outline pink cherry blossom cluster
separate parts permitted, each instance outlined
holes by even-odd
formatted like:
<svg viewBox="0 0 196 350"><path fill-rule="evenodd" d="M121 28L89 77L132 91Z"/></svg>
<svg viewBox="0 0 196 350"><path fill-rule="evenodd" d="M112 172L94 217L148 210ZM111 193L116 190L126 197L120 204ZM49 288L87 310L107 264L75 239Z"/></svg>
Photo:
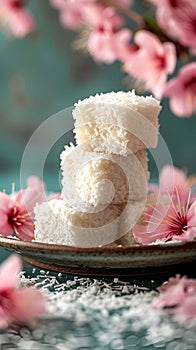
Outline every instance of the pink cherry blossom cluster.
<svg viewBox="0 0 196 350"><path fill-rule="evenodd" d="M0 24L3 29L9 33L9 32L18 38L23 38L35 29L35 24L34 20L32 16L25 8L25 0L0 0Z"/></svg>
<svg viewBox="0 0 196 350"><path fill-rule="evenodd" d="M7 236L15 235L17 237L22 240L28 241L32 241L34 237L34 214L33 209L36 204L39 204L46 200L45 186L43 182L41 182L39 178L35 176L32 176L27 179L27 188L14 193L14 187L11 195L9 195L4 192L0 192L0 234L6 237ZM60 198L60 193L55 193L47 198L49 200L55 198Z"/></svg>
<svg viewBox="0 0 196 350"><path fill-rule="evenodd" d="M20 324L25 325L34 323L37 317L46 312L46 300L44 295L38 290L32 287L20 287L20 281L19 274L22 268L22 262L19 256L15 255L11 255L0 267L0 329L4 329L13 324Z"/></svg>
<svg viewBox="0 0 196 350"><path fill-rule="evenodd" d="M196 177L187 178L184 172L169 165L165 165L160 173L159 182L159 187L150 185L149 188L150 193L147 199L146 208L140 221L133 229L133 234L136 241L142 244L149 244L161 241L163 242L174 241L188 242L196 238L196 197L195 192L191 193L191 187L193 187L196 182Z"/></svg>
<svg viewBox="0 0 196 350"><path fill-rule="evenodd" d="M196 52L196 2L192 0L145 0L153 6L151 17L142 16L133 10L134 0L50 0L50 4L59 11L61 25L72 30L79 31L81 35L85 34L86 38L81 40L83 50L85 41L86 48L95 61L110 64L117 60L121 63L124 70L136 83L155 95L159 100L168 96L171 110L179 117L190 117L196 110L196 64L193 59ZM0 0L0 24L18 38L24 37L35 29L35 22L25 6L28 1L22 0ZM126 17L130 18L137 24L132 28L126 28ZM177 69L180 63L181 68ZM170 79L170 75L175 76Z"/></svg>
<svg viewBox="0 0 196 350"><path fill-rule="evenodd" d="M126 73L132 77L137 81L141 82L145 90L152 92L159 99L165 97L169 97L171 110L179 117L190 116L196 111L196 63L192 62L196 47L196 2L191 0L147 0L155 5L155 19L153 16L150 21L140 15L131 9L133 1L125 0L55 0L50 0L51 5L60 11L60 21L63 26L70 29L80 31L84 30L88 35L86 39L86 46L90 54L96 61L111 64L116 60L121 62ZM125 27L125 20L126 16L131 17L138 25L131 29ZM176 77L172 78L168 81L168 77L172 74L176 74L176 63L183 59L185 63L179 70Z"/></svg>
<svg viewBox="0 0 196 350"><path fill-rule="evenodd" d="M60 21L63 26L72 29L81 30L84 28L88 29L89 34L87 42L87 47L90 54L98 61L106 63L112 63L121 56L121 52L131 38L131 30L122 28L124 21L122 16L118 14L114 7L105 5L99 1L93 0L70 0L66 1L62 0L50 0L51 5L52 5L60 11ZM124 1L116 0L115 3L119 3L130 4L130 1Z"/></svg>
<svg viewBox="0 0 196 350"><path fill-rule="evenodd" d="M189 319L196 318L196 279L187 278L186 276L181 277L178 274L175 278L171 278L166 282L161 285L158 289L160 293L156 300L153 301L153 307L159 309L163 309L169 313L177 315L185 319Z"/></svg>

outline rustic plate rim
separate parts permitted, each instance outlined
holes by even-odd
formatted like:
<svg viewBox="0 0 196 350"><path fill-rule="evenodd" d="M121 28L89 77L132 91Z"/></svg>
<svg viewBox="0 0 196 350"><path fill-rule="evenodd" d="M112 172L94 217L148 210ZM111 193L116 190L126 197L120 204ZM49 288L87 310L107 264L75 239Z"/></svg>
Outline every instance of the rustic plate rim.
<svg viewBox="0 0 196 350"><path fill-rule="evenodd" d="M66 253L90 253L88 254L99 253L114 254L127 253L132 251L137 252L148 251L152 251L162 250L162 251L170 249L176 251L176 249L189 249L187 248L195 249L196 253L196 240L187 242L179 242L165 243L146 245L137 244L133 245L129 245L107 246L85 248L65 245L44 243L40 242L32 242L20 240L16 238L12 237L8 237L0 236L0 247L11 247L20 248L25 250L29 250L34 249L42 251L44 250L49 251Z"/></svg>

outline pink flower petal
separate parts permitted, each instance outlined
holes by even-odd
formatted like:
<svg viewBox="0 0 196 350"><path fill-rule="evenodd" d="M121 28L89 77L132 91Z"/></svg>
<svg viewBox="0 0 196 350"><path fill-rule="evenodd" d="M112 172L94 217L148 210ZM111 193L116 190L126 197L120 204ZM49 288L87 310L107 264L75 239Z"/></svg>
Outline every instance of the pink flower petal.
<svg viewBox="0 0 196 350"><path fill-rule="evenodd" d="M0 270L0 328L4 328L13 323L21 323L23 324L30 323L34 320L41 314L46 311L46 301L44 295L39 291L33 288L29 287L19 289L19 279L18 275L22 267L21 259L16 255L12 255L1 265Z"/></svg>
<svg viewBox="0 0 196 350"><path fill-rule="evenodd" d="M0 230L0 234L4 236L7 236L12 235L13 231L13 229L9 222L9 217L8 217L10 210L10 208L13 204L12 200L7 194L0 192Z"/></svg>
<svg viewBox="0 0 196 350"><path fill-rule="evenodd" d="M19 202L20 207L24 208L25 209L31 214L33 214L33 208L34 208L36 204L38 204L42 203L45 199L45 195L42 191L38 192L35 188L31 187L28 187L24 190L20 190L17 194L16 198L16 202Z"/></svg>
<svg viewBox="0 0 196 350"><path fill-rule="evenodd" d="M168 281L164 282L162 285L157 288L159 292L165 292L171 287L176 285L176 284L180 282L181 278L182 277L178 274L174 277L170 277Z"/></svg>
<svg viewBox="0 0 196 350"><path fill-rule="evenodd" d="M134 237L136 241L142 244L148 244L158 241L156 240L169 241L178 241L185 242L193 240L195 238L196 228L196 202L193 203L189 209L188 208L189 205L188 196L186 201L181 199L177 191L177 196L166 195L157 197L158 201L153 201L153 199L156 199L155 195L148 195L146 206L146 209L144 210L143 217L140 222L136 224L132 231Z"/></svg>
<svg viewBox="0 0 196 350"><path fill-rule="evenodd" d="M15 322L24 324L29 323L30 323L46 311L46 307L45 298L43 294L40 291L33 288L27 287L29 288L24 288L17 290L14 291L11 298L14 307L13 308L10 312L12 318Z"/></svg>
<svg viewBox="0 0 196 350"><path fill-rule="evenodd" d="M148 54L152 56L158 54L163 54L163 47L161 44L161 43L157 37L152 33L146 30L139 30L135 35L134 40L136 44L140 47L144 48L147 50Z"/></svg>
<svg viewBox="0 0 196 350"><path fill-rule="evenodd" d="M190 279L185 276L181 278L178 274L175 278L170 278L168 282L165 283L161 286L158 289L160 293L157 299L153 302L153 306L158 309L162 308L166 308L171 313L176 314L182 316L186 318L192 318L196 317L196 279Z"/></svg>
<svg viewBox="0 0 196 350"><path fill-rule="evenodd" d="M155 186L150 184L149 191L151 191L155 193L159 190L161 194L168 194L168 193L172 196L176 196L177 192L178 192L181 201L183 202L187 202L187 201L191 187L193 187L195 182L195 177L191 176L187 178L185 172L171 165L165 165L162 169L159 176L159 182L160 186L159 188ZM190 203L193 203L195 199L195 194L193 193L190 198Z"/></svg>
<svg viewBox="0 0 196 350"><path fill-rule="evenodd" d="M0 329L6 329L9 325L10 321L10 317L1 306L0 308Z"/></svg>
<svg viewBox="0 0 196 350"><path fill-rule="evenodd" d="M147 90L152 91L157 98L161 98L164 91L164 86L167 78L167 74L172 73L175 67L176 59L176 55L175 46L171 43L161 43L159 39L152 33L146 30L139 30L134 37L134 41L136 45L137 49L134 53L130 51L130 55L124 55L125 59L125 70L135 78L139 80L144 82Z"/></svg>
<svg viewBox="0 0 196 350"><path fill-rule="evenodd" d="M187 216L188 223L190 228L191 228L195 227L196 229L196 201L194 201L188 211Z"/></svg>
<svg viewBox="0 0 196 350"><path fill-rule="evenodd" d="M39 192L43 192L44 194L45 190L45 186L44 182L42 182L38 176L29 176L27 179L27 187L30 187L34 189L39 193Z"/></svg>
<svg viewBox="0 0 196 350"><path fill-rule="evenodd" d="M9 196L4 193L0 193L0 214L1 218L0 225L0 234L6 236L11 235L15 232L18 238L28 241L31 241L34 237L34 225L33 221L34 217L34 212L33 210L36 204L39 204L46 200L44 183L40 181L39 177L33 176L29 177L27 181L28 187L19 191L14 194L13 193Z"/></svg>
<svg viewBox="0 0 196 350"><path fill-rule="evenodd" d="M0 235L3 235L4 237L11 236L13 233L13 229L8 220L8 215L4 213L3 212L2 214L0 210L0 218L1 218L0 223Z"/></svg>
<svg viewBox="0 0 196 350"><path fill-rule="evenodd" d="M33 221L29 218L25 223L25 224L20 226L16 228L15 229L16 236L22 240L27 241L32 241L34 238L34 225Z"/></svg>
<svg viewBox="0 0 196 350"><path fill-rule="evenodd" d="M196 292L195 295L191 296L184 301L183 305L181 305L178 309L177 307L176 314L177 314L185 318L185 319L189 319L196 318Z"/></svg>
<svg viewBox="0 0 196 350"><path fill-rule="evenodd" d="M161 188L162 188L169 191L171 193L173 193L174 189L176 186L180 188L181 186L184 187L186 183L186 176L184 172L170 165L165 165L162 169L160 175L159 180ZM175 179L173 180L174 184L171 188L171 178Z"/></svg>
<svg viewBox="0 0 196 350"><path fill-rule="evenodd" d="M167 42L163 44L164 52L166 63L167 69L167 73L173 73L173 72L175 68L177 59L176 54L176 50L174 45L168 42Z"/></svg>
<svg viewBox="0 0 196 350"><path fill-rule="evenodd" d="M185 91L181 90L183 91L178 95L180 96L171 96L170 99L170 107L171 109L174 113L175 114L180 117L188 117L192 116L192 115L195 110L195 106L194 101L192 97L192 94L189 94L188 91L185 95Z"/></svg>
<svg viewBox="0 0 196 350"><path fill-rule="evenodd" d="M152 225L147 224L145 225L136 224L132 231L134 237L137 242L143 244L143 245L147 245L157 241L158 240L165 240L165 230L163 233L162 227L160 224L156 223L153 222ZM153 232L152 230L152 226L155 226L156 228Z"/></svg>
<svg viewBox="0 0 196 350"><path fill-rule="evenodd" d="M18 255L11 255L8 259L3 262L0 267L0 292L3 290L13 289L14 288L18 288L19 280L18 275L20 271L22 268L22 264L21 260Z"/></svg>
<svg viewBox="0 0 196 350"><path fill-rule="evenodd" d="M192 63L187 64L183 66L182 67L180 70L179 74L183 79L184 81L189 82L189 80L191 80L194 76L195 78L196 68L196 62L192 62Z"/></svg>
<svg viewBox="0 0 196 350"><path fill-rule="evenodd" d="M6 213L9 209L9 208L12 203L12 201L10 197L5 193L0 192L0 212L2 212Z"/></svg>
<svg viewBox="0 0 196 350"><path fill-rule="evenodd" d="M58 9L60 12L60 21L63 26L74 30L80 28L83 22L86 22L85 15L86 10L90 8L94 5L95 0L66 0L68 1L60 0L50 0L51 5ZM96 17L96 13L95 15L93 12L91 17ZM98 3L94 9L96 10L96 8L100 6Z"/></svg>
<svg viewBox="0 0 196 350"><path fill-rule="evenodd" d="M123 19L116 11L113 7L103 6L102 4L96 3L94 1L94 3L84 6L83 10L83 14L84 22L85 22L89 25L95 30L97 30L101 27L105 29L106 30L110 30L110 31L119 29L122 25L123 23Z"/></svg>
<svg viewBox="0 0 196 350"><path fill-rule="evenodd" d="M189 189L186 176L184 172L170 165L167 165L162 168L159 179L160 187L162 193L174 195L176 194L176 188L178 192L182 201L186 201L188 197Z"/></svg>
<svg viewBox="0 0 196 350"><path fill-rule="evenodd" d="M154 301L153 306L156 308L161 309L159 308L171 307L175 306L183 302L184 300L184 293L183 286L179 284L169 288L168 290L163 293L161 293L159 297Z"/></svg>
<svg viewBox="0 0 196 350"><path fill-rule="evenodd" d="M22 10L15 11L10 11L8 19L9 19L9 24L12 31L15 37L22 38L24 37L35 29L35 23L31 15L26 11L22 9Z"/></svg>
<svg viewBox="0 0 196 350"><path fill-rule="evenodd" d="M176 241L185 242L183 243L188 242L194 240L196 237L196 228L192 228L185 230L180 236L178 235L173 235L172 240Z"/></svg>
<svg viewBox="0 0 196 350"><path fill-rule="evenodd" d="M196 38L195 30L196 18L196 5L194 1L190 0L179 0L174 5L172 1L163 0L161 1L155 0L150 0L157 8L156 14L156 18L159 24L166 32L170 36L186 46L192 47L196 46L195 42Z"/></svg>
<svg viewBox="0 0 196 350"><path fill-rule="evenodd" d="M191 116L196 110L196 94L195 90L196 80L196 63L194 62L184 66L180 69L177 77L170 80L166 85L164 89L164 95L170 97L170 105L173 112L177 115L181 117L186 116Z"/></svg>
<svg viewBox="0 0 196 350"><path fill-rule="evenodd" d="M126 49L127 43L127 39L128 41L131 36L131 32L126 29L122 29L114 33L113 31L107 31L109 30L104 31L94 30L90 35L88 41L88 49L91 54L96 60L101 61L107 63L113 63L117 58L121 56L124 49Z"/></svg>

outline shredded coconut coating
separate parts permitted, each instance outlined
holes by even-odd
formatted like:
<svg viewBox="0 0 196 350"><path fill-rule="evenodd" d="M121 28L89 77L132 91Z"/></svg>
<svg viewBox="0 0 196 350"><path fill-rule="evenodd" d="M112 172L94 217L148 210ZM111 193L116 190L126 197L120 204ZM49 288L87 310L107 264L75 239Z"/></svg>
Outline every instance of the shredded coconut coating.
<svg viewBox="0 0 196 350"><path fill-rule="evenodd" d="M90 141L91 143L92 150L99 152L125 155L130 149L134 153L142 149L152 147L156 147L157 143L159 126L158 123L158 115L161 109L160 102L151 96L147 96L147 97L135 95L135 91L127 92L120 91L118 92L112 92L104 94L97 94L76 103L73 112L73 116L75 120L75 131L74 129L77 144L85 143Z"/></svg>
<svg viewBox="0 0 196 350"><path fill-rule="evenodd" d="M106 245L111 241L109 240L115 241L118 237L118 228L119 222L118 215L115 221L114 214L114 209L107 212L108 216L108 220L110 220L109 213L114 220L106 225L105 223L106 219L104 215L98 215L95 222L93 214L81 213L74 211L74 209L68 206L64 200L51 200L50 202L46 202L36 206L35 211L35 241L41 242L59 244L64 244L69 246L90 247L102 245L104 242L107 233ZM98 226L101 222L103 220L103 226ZM44 222L47 216L47 226ZM96 222L97 227L93 227Z"/></svg>
<svg viewBox="0 0 196 350"><path fill-rule="evenodd" d="M147 168L147 156L145 150L139 151L135 154L131 153L127 156L111 155L93 152L89 152L87 145L76 146L78 147L71 146L66 148L61 154L62 184L62 198L71 204L76 210L95 211L103 209L111 203L116 204L122 204L128 201L139 201L146 198L148 173Z"/></svg>
<svg viewBox="0 0 196 350"><path fill-rule="evenodd" d="M38 205L38 203L34 209L35 217L35 241L52 244L62 244L70 246L87 247L93 247L111 244L126 234L123 226L122 228L122 223L124 223L123 216L126 211L126 206L116 205L108 206L104 211L96 213L84 213L76 211L63 200L54 199L52 200ZM144 206L144 202L133 202L131 207L130 218L132 225L138 220L138 217Z"/></svg>
<svg viewBox="0 0 196 350"><path fill-rule="evenodd" d="M159 101L151 96L144 97L135 95L135 91L125 92L120 91L92 96L76 103L73 112L77 145L67 145L61 154L62 188L62 199L54 199L36 206L34 210L35 216L35 241L81 247L93 247L111 244L124 244L133 243L132 228L140 218L146 202L147 190L147 182L149 177L147 156L145 148L156 147L159 127L158 122L158 115L161 109Z"/></svg>

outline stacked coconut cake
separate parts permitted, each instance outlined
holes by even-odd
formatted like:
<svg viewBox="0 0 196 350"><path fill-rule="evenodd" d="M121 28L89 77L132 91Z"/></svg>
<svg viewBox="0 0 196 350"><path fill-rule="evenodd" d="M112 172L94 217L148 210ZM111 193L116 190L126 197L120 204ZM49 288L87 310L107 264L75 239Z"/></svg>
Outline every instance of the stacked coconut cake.
<svg viewBox="0 0 196 350"><path fill-rule="evenodd" d="M135 95L135 91L125 93L120 91L92 96L76 103L73 110L73 116L75 123L75 129L76 145L65 146L65 150L61 153L62 189L61 199L55 199L35 206L35 241L83 247L90 247L110 244L114 242L123 242L124 237L128 237L131 242L131 230L140 217L145 205L147 192L148 170L146 148L156 147L158 136L158 115L161 108L159 102L151 96L144 97Z"/></svg>

